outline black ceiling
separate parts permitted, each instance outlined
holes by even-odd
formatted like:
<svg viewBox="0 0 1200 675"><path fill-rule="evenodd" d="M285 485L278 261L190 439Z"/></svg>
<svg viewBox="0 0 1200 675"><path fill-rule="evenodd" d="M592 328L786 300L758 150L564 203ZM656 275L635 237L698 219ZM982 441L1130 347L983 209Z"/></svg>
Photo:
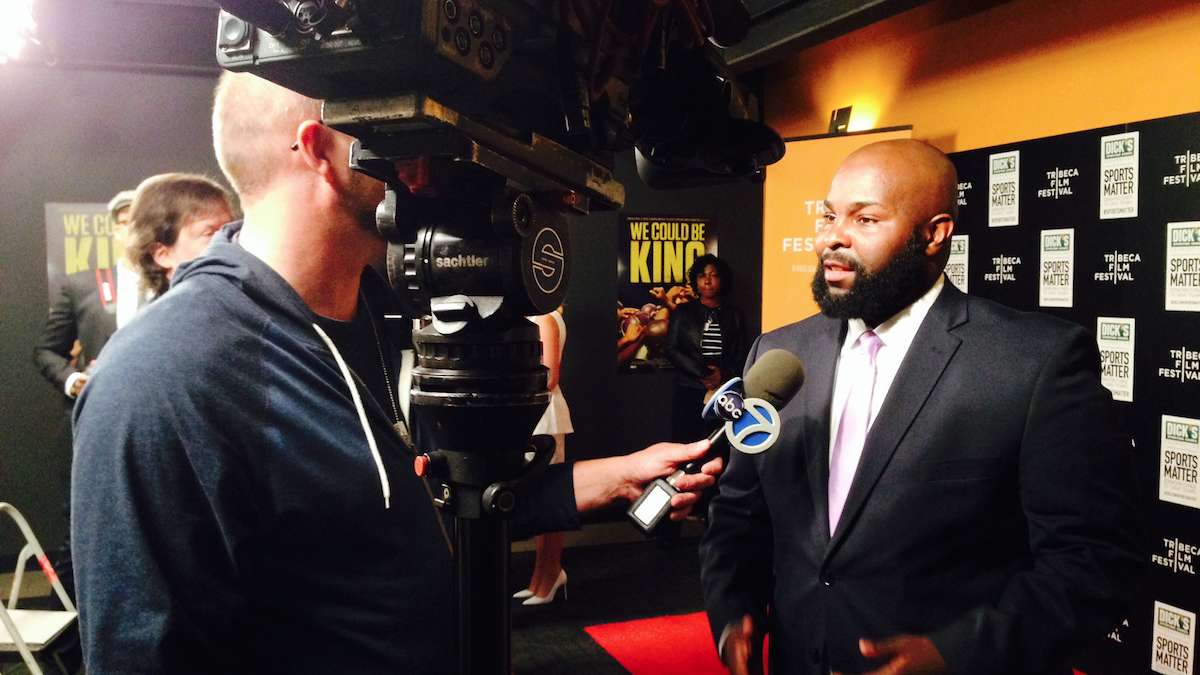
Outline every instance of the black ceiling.
<svg viewBox="0 0 1200 675"><path fill-rule="evenodd" d="M34 0L41 38L52 45L60 64L67 67L111 68L208 74L217 72L213 52L215 41L217 6L212 0ZM799 49L817 44L920 4L925 0L746 0L754 20L748 38L723 52L726 61L736 72L752 71Z"/></svg>
<svg viewBox="0 0 1200 675"><path fill-rule="evenodd" d="M722 51L726 62L737 72L746 72L765 66L794 52L832 39L924 3L927 0L747 0L754 21L748 36L738 44Z"/></svg>

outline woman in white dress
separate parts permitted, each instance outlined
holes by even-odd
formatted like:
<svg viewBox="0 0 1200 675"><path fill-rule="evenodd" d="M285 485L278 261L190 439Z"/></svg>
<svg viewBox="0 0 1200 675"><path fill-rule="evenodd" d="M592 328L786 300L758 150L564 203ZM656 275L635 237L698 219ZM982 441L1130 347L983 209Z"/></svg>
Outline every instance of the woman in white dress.
<svg viewBox="0 0 1200 675"><path fill-rule="evenodd" d="M538 326L542 347L542 363L548 370L548 388L551 393L551 401L533 433L551 435L555 441L555 450L551 463L563 463L565 455L565 436L573 431L568 405L559 386L560 366L566 339L566 326L562 316L561 307L545 315L529 317ZM517 593L513 597L524 599L523 605L539 605L553 602L561 588L565 599L567 576L561 564L564 535L560 532L539 535L536 540L537 555L535 565L528 588Z"/></svg>

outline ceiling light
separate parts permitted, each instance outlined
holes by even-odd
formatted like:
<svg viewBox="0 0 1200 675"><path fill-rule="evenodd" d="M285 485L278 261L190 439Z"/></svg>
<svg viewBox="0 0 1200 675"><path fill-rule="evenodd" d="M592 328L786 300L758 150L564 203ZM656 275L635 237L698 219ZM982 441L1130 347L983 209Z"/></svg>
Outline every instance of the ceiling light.
<svg viewBox="0 0 1200 675"><path fill-rule="evenodd" d="M6 19L0 22L0 64L17 59L29 42L37 43L35 36L36 24L33 17L33 0L0 0L0 16Z"/></svg>

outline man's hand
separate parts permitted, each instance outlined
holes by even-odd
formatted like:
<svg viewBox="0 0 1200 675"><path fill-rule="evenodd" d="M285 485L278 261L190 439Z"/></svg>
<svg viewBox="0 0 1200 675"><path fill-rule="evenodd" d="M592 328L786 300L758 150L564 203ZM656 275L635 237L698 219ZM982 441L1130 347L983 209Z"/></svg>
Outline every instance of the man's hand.
<svg viewBox="0 0 1200 675"><path fill-rule="evenodd" d="M78 377L75 378L70 389L69 396L72 398L77 398L85 387L89 379L87 374L80 373Z"/></svg>
<svg viewBox="0 0 1200 675"><path fill-rule="evenodd" d="M637 452L622 456L577 462L573 468L577 508L580 512L601 507L621 498L633 501L640 496L645 485L657 478L668 476L686 463L703 457L710 445L706 439L692 444L659 443ZM723 467L722 459L716 458L703 465L700 473L683 475L675 486L680 492L672 499L670 519L681 520L688 515L698 498L698 492L714 485Z"/></svg>
<svg viewBox="0 0 1200 675"><path fill-rule="evenodd" d="M713 390L720 386L722 382L721 377L721 372L719 368L713 365L707 365L707 374L700 380L702 385L708 390Z"/></svg>
<svg viewBox="0 0 1200 675"><path fill-rule="evenodd" d="M753 619L748 615L744 615L740 624L731 623L726 631L721 655L724 665L732 675L759 675L763 674L762 653L762 635L755 630Z"/></svg>
<svg viewBox="0 0 1200 675"><path fill-rule="evenodd" d="M860 639L859 643L860 651L864 657L871 659L888 659L884 666L865 675L939 675L948 671L948 667L939 651L928 637L915 635L903 635L877 641Z"/></svg>

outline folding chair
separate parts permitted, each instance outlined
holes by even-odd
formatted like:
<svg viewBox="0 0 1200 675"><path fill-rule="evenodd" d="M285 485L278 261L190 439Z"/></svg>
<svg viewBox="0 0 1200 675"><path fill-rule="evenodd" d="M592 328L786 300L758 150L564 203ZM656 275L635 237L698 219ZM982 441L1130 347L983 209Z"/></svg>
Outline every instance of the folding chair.
<svg viewBox="0 0 1200 675"><path fill-rule="evenodd" d="M44 672L35 655L46 649L76 621L77 612L40 544L22 514L11 504L0 502L0 510L9 515L21 531L26 541L17 558L14 576L7 606L0 602L0 652L18 651L29 673L40 675ZM16 608L26 564L31 557L35 557L63 607L63 610L36 610ZM59 655L51 651L53 662L63 674L70 672Z"/></svg>

